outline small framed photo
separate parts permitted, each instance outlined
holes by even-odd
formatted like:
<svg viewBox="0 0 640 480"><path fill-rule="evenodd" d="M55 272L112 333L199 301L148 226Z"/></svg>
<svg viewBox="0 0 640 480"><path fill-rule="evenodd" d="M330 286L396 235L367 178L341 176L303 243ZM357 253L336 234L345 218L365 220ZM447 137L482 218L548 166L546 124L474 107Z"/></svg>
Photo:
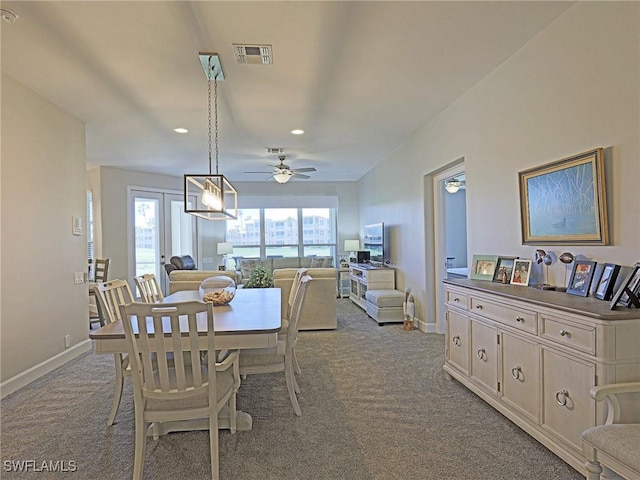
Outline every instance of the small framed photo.
<svg viewBox="0 0 640 480"><path fill-rule="evenodd" d="M631 271L622 283L611 301L610 308L613 310L618 303L628 307L632 303L638 307L638 297L640 293L640 262L637 262ZM632 295L628 295L630 291Z"/></svg>
<svg viewBox="0 0 640 480"><path fill-rule="evenodd" d="M518 257L499 256L495 270L492 281L495 282L507 284L509 283L513 272L514 262Z"/></svg>
<svg viewBox="0 0 640 480"><path fill-rule="evenodd" d="M529 281L530 277L531 271L532 260L528 259L515 259L511 276L510 283L514 285L528 286Z"/></svg>
<svg viewBox="0 0 640 480"><path fill-rule="evenodd" d="M612 264L605 264L603 268L595 289L594 296L595 297L601 300L610 300L612 296L615 283L620 269L620 265Z"/></svg>
<svg viewBox="0 0 640 480"><path fill-rule="evenodd" d="M596 266L596 262L592 261L576 260L574 264L572 272L566 292L570 294L587 297L590 287L594 274Z"/></svg>
<svg viewBox="0 0 640 480"><path fill-rule="evenodd" d="M472 267L470 273L470 278L477 280L486 280L491 281L493 278L499 256L485 255L473 255Z"/></svg>

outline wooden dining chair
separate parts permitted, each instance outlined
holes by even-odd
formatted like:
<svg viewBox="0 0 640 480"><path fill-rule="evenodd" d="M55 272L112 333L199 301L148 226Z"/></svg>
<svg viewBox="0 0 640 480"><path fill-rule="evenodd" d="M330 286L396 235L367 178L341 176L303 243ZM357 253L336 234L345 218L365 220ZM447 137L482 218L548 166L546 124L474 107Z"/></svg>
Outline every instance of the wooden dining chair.
<svg viewBox="0 0 640 480"><path fill-rule="evenodd" d="M240 353L240 372L242 376L246 375L279 372L283 371L290 399L296 415L301 416L302 412L296 395L300 390L295 375L296 374L294 365L293 354L297 340L299 321L307 289L312 280L310 276L306 275L301 278L294 300L288 328L286 340L278 340L275 347L260 349L243 349Z"/></svg>
<svg viewBox="0 0 640 480"><path fill-rule="evenodd" d="M164 297L156 278L155 274L150 273L134 277L134 281L139 291L143 302L148 303L158 303L162 301Z"/></svg>
<svg viewBox="0 0 640 480"><path fill-rule="evenodd" d="M121 314L119 306L133 302L134 300L129 284L124 280L120 279L116 279L111 281L96 284L95 289L100 306L106 323L111 323L121 320ZM116 379L115 391L112 408L108 422L109 426L113 425L116 416L120 405L124 382L124 377L130 375L130 365L128 354L115 353L114 356Z"/></svg>
<svg viewBox="0 0 640 480"><path fill-rule="evenodd" d="M219 478L218 433L218 414L224 406L229 406L232 434L235 430L236 395L240 382L237 351L230 351L223 361L216 362L216 355L206 355L206 365L201 364L200 359L197 315L206 315L207 335L207 352L215 352L213 307L211 303L187 302L162 304L134 303L120 306L130 357L132 361L135 421L135 444L133 480L141 479L143 475L147 433L149 427L155 423L201 419L208 419L210 442L211 478L215 480ZM188 323L187 337L181 336L180 321ZM139 335L134 335L132 324L136 325ZM164 331L164 335L153 335L158 331Z"/></svg>
<svg viewBox="0 0 640 480"><path fill-rule="evenodd" d="M91 283L102 283L107 281L108 277L108 272L110 264L110 259L97 259L92 262L93 268L93 273L89 268L89 278ZM100 326L104 326L105 320L100 307L95 297L95 293L93 288L89 288L89 327L91 328L94 323L99 322Z"/></svg>

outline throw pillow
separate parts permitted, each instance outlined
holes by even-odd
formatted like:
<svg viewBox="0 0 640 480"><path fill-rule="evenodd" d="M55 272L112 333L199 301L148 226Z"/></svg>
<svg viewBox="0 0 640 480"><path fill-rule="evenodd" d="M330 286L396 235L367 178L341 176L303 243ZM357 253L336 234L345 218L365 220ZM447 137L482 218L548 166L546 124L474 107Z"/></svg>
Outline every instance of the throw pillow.
<svg viewBox="0 0 640 480"><path fill-rule="evenodd" d="M310 268L329 268L333 267L333 258L331 257L313 257L311 260L311 264Z"/></svg>
<svg viewBox="0 0 640 480"><path fill-rule="evenodd" d="M261 266L261 259L239 259L239 267L243 279L247 279L253 271L259 266Z"/></svg>

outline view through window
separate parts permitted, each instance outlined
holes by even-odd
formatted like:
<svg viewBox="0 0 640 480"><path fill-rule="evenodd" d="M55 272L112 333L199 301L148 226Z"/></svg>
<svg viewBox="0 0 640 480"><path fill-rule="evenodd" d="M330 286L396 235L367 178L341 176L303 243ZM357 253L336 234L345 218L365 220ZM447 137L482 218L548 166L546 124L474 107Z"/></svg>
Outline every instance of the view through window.
<svg viewBox="0 0 640 480"><path fill-rule="evenodd" d="M330 256L335 257L336 249L336 225L335 208L266 208L264 209L239 209L237 220L226 220L226 242L232 243L234 247L233 258L241 257L248 258L313 256Z"/></svg>

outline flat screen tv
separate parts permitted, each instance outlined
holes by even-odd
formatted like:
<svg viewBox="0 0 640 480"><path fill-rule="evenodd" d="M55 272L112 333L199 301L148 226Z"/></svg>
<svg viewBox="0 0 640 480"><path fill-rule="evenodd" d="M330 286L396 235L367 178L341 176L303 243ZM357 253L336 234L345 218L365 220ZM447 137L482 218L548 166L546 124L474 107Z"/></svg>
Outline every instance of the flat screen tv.
<svg viewBox="0 0 640 480"><path fill-rule="evenodd" d="M383 264L385 260L384 256L385 248L385 238L384 223L379 223L364 226L364 249L370 251L370 259L371 263Z"/></svg>

